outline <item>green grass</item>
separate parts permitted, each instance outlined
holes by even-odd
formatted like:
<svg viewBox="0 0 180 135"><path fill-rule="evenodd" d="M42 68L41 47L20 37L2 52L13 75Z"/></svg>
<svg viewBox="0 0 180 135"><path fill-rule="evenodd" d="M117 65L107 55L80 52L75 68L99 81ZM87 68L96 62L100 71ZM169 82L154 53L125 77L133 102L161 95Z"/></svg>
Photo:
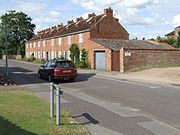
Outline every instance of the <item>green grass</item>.
<svg viewBox="0 0 180 135"><path fill-rule="evenodd" d="M55 117L54 119L50 119L49 114L49 103L42 100L38 97L32 93L24 91L0 91L0 135L88 135L88 132L83 129L79 125L75 124L69 124L72 120L70 116L67 112L62 111L61 113L62 123L61 127L56 126L55 121Z"/></svg>

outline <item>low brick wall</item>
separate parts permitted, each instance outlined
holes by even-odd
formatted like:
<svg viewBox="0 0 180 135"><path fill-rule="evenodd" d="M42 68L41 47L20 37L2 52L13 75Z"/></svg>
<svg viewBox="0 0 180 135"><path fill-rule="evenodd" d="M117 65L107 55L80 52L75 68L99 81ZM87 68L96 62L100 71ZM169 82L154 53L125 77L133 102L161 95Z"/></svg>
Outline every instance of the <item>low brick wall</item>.
<svg viewBox="0 0 180 135"><path fill-rule="evenodd" d="M167 65L166 66L180 65L180 49L144 49L126 49L122 48L121 51L120 55L121 62L120 67L121 65L121 72L125 72L131 70L139 68L147 68L159 66L163 65L163 66Z"/></svg>

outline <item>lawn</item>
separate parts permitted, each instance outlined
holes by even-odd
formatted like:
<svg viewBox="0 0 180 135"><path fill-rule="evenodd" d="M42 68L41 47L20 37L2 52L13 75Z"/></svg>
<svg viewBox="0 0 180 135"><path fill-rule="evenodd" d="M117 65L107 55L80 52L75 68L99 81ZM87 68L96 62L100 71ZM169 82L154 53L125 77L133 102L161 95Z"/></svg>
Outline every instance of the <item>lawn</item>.
<svg viewBox="0 0 180 135"><path fill-rule="evenodd" d="M54 119L50 119L49 114L49 103L44 101L32 93L25 91L0 91L0 135L88 135L88 132L83 129L82 127L77 124L70 124L72 120L72 119L68 113L63 111L61 113L62 121L62 126L60 127L56 126L55 121L55 117Z"/></svg>

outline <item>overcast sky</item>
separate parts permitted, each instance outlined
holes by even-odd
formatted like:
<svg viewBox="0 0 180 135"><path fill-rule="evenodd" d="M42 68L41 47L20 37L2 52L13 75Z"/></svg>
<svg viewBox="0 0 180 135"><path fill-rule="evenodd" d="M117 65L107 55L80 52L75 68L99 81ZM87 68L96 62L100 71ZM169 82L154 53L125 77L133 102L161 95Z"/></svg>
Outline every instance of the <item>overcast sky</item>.
<svg viewBox="0 0 180 135"><path fill-rule="evenodd" d="M97 14L103 13L104 8L111 7L114 11L114 15L119 18L121 24L126 28L129 33L131 38L135 38L136 37L140 38L144 37L148 38L157 37L157 35L163 36L169 32L170 32L176 27L180 25L180 0L0 0L0 15L4 14L6 11L10 10L23 11L31 17L36 25L36 31L62 23L66 24L67 20L74 19L81 16L85 17L89 13L93 12Z"/></svg>

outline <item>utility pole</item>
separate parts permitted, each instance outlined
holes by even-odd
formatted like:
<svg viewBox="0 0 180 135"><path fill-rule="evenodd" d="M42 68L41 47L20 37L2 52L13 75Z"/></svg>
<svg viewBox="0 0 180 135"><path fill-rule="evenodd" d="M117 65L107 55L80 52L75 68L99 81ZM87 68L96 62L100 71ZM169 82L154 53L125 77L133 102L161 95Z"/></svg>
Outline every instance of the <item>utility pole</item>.
<svg viewBox="0 0 180 135"><path fill-rule="evenodd" d="M5 63L6 67L6 76L8 76L8 50L7 37L7 31L6 18L6 13L5 16L5 42L6 56L6 65Z"/></svg>

